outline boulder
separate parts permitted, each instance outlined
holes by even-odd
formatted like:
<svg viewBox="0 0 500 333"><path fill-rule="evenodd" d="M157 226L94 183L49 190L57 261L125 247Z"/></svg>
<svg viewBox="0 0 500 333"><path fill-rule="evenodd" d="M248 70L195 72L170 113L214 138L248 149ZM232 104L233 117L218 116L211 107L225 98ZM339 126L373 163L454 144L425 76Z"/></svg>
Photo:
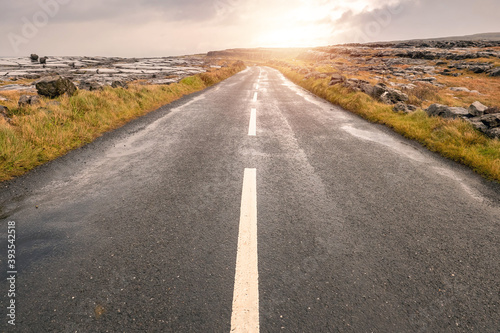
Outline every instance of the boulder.
<svg viewBox="0 0 500 333"><path fill-rule="evenodd" d="M463 87L452 87L450 88L449 89L449 90L457 92L467 92L467 93L471 91L467 88Z"/></svg>
<svg viewBox="0 0 500 333"><path fill-rule="evenodd" d="M475 117L473 118L467 119L472 125L475 128L481 131L481 132L485 132L489 129L488 128L481 120L481 117Z"/></svg>
<svg viewBox="0 0 500 333"><path fill-rule="evenodd" d="M500 75L500 67L498 67L494 69L490 72L489 76L490 75L492 77L499 77Z"/></svg>
<svg viewBox="0 0 500 333"><path fill-rule="evenodd" d="M19 107L24 107L30 105L35 105L40 104L40 100L38 96L22 95L19 100L18 103Z"/></svg>
<svg viewBox="0 0 500 333"><path fill-rule="evenodd" d="M49 58L46 57L41 57L39 60L41 65L42 64L46 64L47 63L47 59Z"/></svg>
<svg viewBox="0 0 500 333"><path fill-rule="evenodd" d="M488 107L484 105L478 101L476 101L470 105L468 109L470 115L471 114L473 116L483 116L488 108Z"/></svg>
<svg viewBox="0 0 500 333"><path fill-rule="evenodd" d="M486 109L484 113L485 114L495 114L500 113L500 108L496 107L493 107Z"/></svg>
<svg viewBox="0 0 500 333"><path fill-rule="evenodd" d="M101 83L96 81L81 81L78 86L78 88L82 90L93 91L103 90L104 88L104 84Z"/></svg>
<svg viewBox="0 0 500 333"><path fill-rule="evenodd" d="M2 118L6 120L8 122L10 122L9 111L9 109L7 107L0 105L0 118Z"/></svg>
<svg viewBox="0 0 500 333"><path fill-rule="evenodd" d="M37 62L39 58L40 57L36 54L32 54L31 53L30 58L32 62Z"/></svg>
<svg viewBox="0 0 500 333"><path fill-rule="evenodd" d="M490 137L493 138L499 138L500 140L500 127L497 128L489 129L484 132Z"/></svg>
<svg viewBox="0 0 500 333"><path fill-rule="evenodd" d="M69 79L61 77L49 77L36 82L36 88L39 95L48 97L53 98L66 94L69 96L71 96L76 92L77 88Z"/></svg>
<svg viewBox="0 0 500 333"><path fill-rule="evenodd" d="M495 128L500 127L500 114L489 114L481 117L480 118L481 122L489 128Z"/></svg>
<svg viewBox="0 0 500 333"><path fill-rule="evenodd" d="M396 104L400 102L405 102L409 100L409 96L404 93L396 89L388 88L387 89L380 97L380 100L385 103L388 104Z"/></svg>
<svg viewBox="0 0 500 333"><path fill-rule="evenodd" d="M117 81L113 81L111 85L113 89L114 88L122 88L126 89L128 88L128 84L126 82L115 80Z"/></svg>
<svg viewBox="0 0 500 333"><path fill-rule="evenodd" d="M333 74L331 77L329 84L329 86L332 86L337 84L344 83L346 80L346 78L340 74Z"/></svg>
<svg viewBox="0 0 500 333"><path fill-rule="evenodd" d="M467 109L459 107L450 107L445 105L437 104L432 104L429 108L425 110L428 115L431 116L439 116L445 118L457 118L466 116L470 115Z"/></svg>
<svg viewBox="0 0 500 333"><path fill-rule="evenodd" d="M417 110L417 107L413 105L409 105L403 102L397 102L393 108L394 113L395 112L400 112L409 113L413 112Z"/></svg>

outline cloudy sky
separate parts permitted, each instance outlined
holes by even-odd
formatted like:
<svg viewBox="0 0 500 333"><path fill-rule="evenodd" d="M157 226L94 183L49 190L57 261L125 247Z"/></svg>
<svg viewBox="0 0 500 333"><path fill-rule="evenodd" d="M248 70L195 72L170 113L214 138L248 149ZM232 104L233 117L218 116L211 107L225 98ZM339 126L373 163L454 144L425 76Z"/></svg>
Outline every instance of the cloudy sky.
<svg viewBox="0 0 500 333"><path fill-rule="evenodd" d="M350 42L361 42L451 36L490 32L500 32L500 0L494 0L335 0L83 0L0 0L0 56L22 56L32 53L43 55L95 55L133 57L178 55L202 53L212 50L243 47L319 46Z"/></svg>

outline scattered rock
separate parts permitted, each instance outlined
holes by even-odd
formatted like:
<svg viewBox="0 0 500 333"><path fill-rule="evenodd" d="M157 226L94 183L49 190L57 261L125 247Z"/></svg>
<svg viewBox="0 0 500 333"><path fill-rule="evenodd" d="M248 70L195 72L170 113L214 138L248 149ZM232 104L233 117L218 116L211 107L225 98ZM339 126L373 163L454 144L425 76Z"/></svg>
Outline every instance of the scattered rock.
<svg viewBox="0 0 500 333"><path fill-rule="evenodd" d="M104 84L101 83L96 81L81 81L78 86L78 88L82 90L93 91L103 90L104 88Z"/></svg>
<svg viewBox="0 0 500 333"><path fill-rule="evenodd" d="M500 127L498 128L487 129L485 132L489 137L494 138L500 138Z"/></svg>
<svg viewBox="0 0 500 333"><path fill-rule="evenodd" d="M484 133L488 130L488 127L481 121L481 117L476 117L472 118L466 120L473 124L471 125L475 128L479 130Z"/></svg>
<svg viewBox="0 0 500 333"><path fill-rule="evenodd" d="M496 107L493 107L486 109L484 113L485 114L495 114L500 113L500 108Z"/></svg>
<svg viewBox="0 0 500 333"><path fill-rule="evenodd" d="M126 89L128 88L128 84L126 82L115 80L117 81L112 81L114 82L110 85L114 88L122 88Z"/></svg>
<svg viewBox="0 0 500 333"><path fill-rule="evenodd" d="M380 100L385 103L388 104L396 104L400 102L405 102L409 100L409 99L408 95L396 89L387 88L387 90L380 96Z"/></svg>
<svg viewBox="0 0 500 333"><path fill-rule="evenodd" d="M333 74L331 77L329 84L329 86L333 86L338 84L346 82L346 79L343 75L339 74Z"/></svg>
<svg viewBox="0 0 500 333"><path fill-rule="evenodd" d="M462 87L452 87L450 88L449 89L449 90L457 92L465 92L469 93L471 92L468 88Z"/></svg>
<svg viewBox="0 0 500 333"><path fill-rule="evenodd" d="M71 96L76 92L77 88L69 79L61 77L49 77L36 82L36 88L39 95L48 97L53 98L66 94L69 96Z"/></svg>
<svg viewBox="0 0 500 333"><path fill-rule="evenodd" d="M39 58L40 57L36 54L31 54L30 58L32 62L37 62Z"/></svg>
<svg viewBox="0 0 500 333"><path fill-rule="evenodd" d="M25 95L21 95L19 100L18 103L19 107L24 107L30 105L35 105L40 104L40 100L38 96Z"/></svg>
<svg viewBox="0 0 500 333"><path fill-rule="evenodd" d="M42 57L39 59L40 63L41 64L46 64L48 59L47 57Z"/></svg>
<svg viewBox="0 0 500 333"><path fill-rule="evenodd" d="M467 109L459 107L450 107L445 105L437 104L432 104L429 108L425 110L429 116L439 116L445 118L457 118L466 116L470 115Z"/></svg>
<svg viewBox="0 0 500 333"><path fill-rule="evenodd" d="M490 73L489 75L492 77L499 77L500 75L500 67L493 69Z"/></svg>
<svg viewBox="0 0 500 333"><path fill-rule="evenodd" d="M0 117L4 119L8 122L10 122L9 111L9 109L7 107L0 105Z"/></svg>
<svg viewBox="0 0 500 333"><path fill-rule="evenodd" d="M481 117L480 116L480 121L489 128L495 128L500 127L500 114L489 114Z"/></svg>
<svg viewBox="0 0 500 333"><path fill-rule="evenodd" d="M417 109L417 107L413 105L409 105L403 102L397 102L393 108L394 113L395 112L401 112L408 113L415 112Z"/></svg>
<svg viewBox="0 0 500 333"><path fill-rule="evenodd" d="M488 107L484 105L478 101L476 101L470 105L468 109L470 115L471 114L473 116L483 116L488 108Z"/></svg>

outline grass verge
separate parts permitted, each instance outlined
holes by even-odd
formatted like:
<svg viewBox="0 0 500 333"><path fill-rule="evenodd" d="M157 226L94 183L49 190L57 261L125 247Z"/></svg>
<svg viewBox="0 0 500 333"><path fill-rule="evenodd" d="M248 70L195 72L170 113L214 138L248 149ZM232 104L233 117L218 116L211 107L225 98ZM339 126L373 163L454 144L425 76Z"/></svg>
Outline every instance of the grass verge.
<svg viewBox="0 0 500 333"><path fill-rule="evenodd" d="M304 75L298 73L288 68L276 66L272 66L280 71L293 82L320 97L359 115L370 121L387 125L405 137L418 141L432 151L439 153L443 156L468 166L481 175L488 179L500 182L500 141L496 139L490 139L463 120L454 120L437 117L429 117L425 112L421 110L411 114L397 113L393 112L392 106L380 103L363 93L359 92L353 92L341 85L329 86L329 79L304 79Z"/></svg>
<svg viewBox="0 0 500 333"><path fill-rule="evenodd" d="M241 62L235 62L231 66L185 78L178 83L167 85L130 85L129 89L107 87L102 91L80 91L72 97L63 96L53 100L42 99L41 105L19 108L16 101L21 93L11 93L8 97L11 103L1 103L9 108L12 119L10 124L0 116L0 181L4 181L23 174L32 169L42 164L65 154L69 151L91 142L104 133L117 128L134 119L186 95L202 90L223 80L244 69L245 65Z"/></svg>

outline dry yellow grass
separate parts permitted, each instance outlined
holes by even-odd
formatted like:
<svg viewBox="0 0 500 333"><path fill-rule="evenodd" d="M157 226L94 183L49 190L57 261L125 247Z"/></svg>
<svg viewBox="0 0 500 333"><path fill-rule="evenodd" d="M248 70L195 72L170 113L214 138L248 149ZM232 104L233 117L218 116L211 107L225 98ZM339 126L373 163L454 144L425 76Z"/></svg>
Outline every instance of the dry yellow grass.
<svg viewBox="0 0 500 333"><path fill-rule="evenodd" d="M436 117L429 117L425 112L421 110L411 114L396 113L392 111L392 106L380 103L363 93L351 91L341 85L329 86L328 79L304 79L304 76L288 68L274 66L292 81L315 94L327 100L359 115L371 121L387 125L406 137L418 141L432 151L437 152L446 157L468 166L478 173L489 179L500 182L500 140L488 138L463 120L453 120ZM427 85L420 85L414 98L420 93L422 97L440 101L441 91L437 88Z"/></svg>
<svg viewBox="0 0 500 333"><path fill-rule="evenodd" d="M65 154L70 150L81 146L92 141L103 133L118 128L132 119L136 118L186 95L203 89L224 79L245 68L244 63L238 62L229 67L183 79L179 83L163 86L132 85L127 89L119 88L115 89L108 87L101 91L94 92L80 91L73 97L62 96L55 101L59 103L42 98L41 105L19 108L16 101L22 93L16 92L2 94L12 101L5 103L9 108L13 119L9 124L0 116L0 182L22 174L41 164Z"/></svg>

